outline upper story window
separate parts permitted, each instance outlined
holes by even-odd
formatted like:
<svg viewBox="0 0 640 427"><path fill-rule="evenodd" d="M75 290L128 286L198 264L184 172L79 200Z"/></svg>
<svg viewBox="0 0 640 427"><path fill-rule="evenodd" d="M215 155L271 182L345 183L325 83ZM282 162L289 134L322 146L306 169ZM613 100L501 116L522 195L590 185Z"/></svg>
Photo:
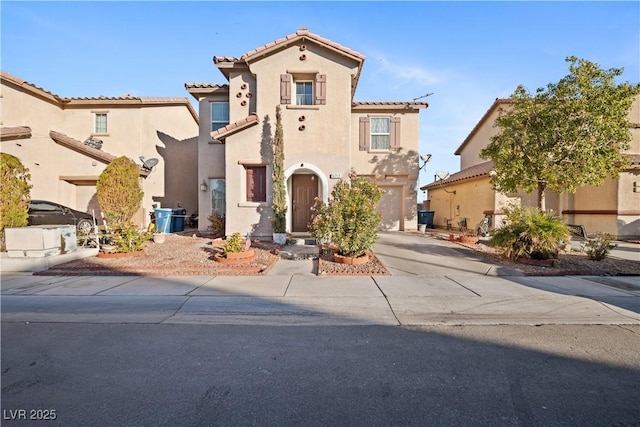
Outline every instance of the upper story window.
<svg viewBox="0 0 640 427"><path fill-rule="evenodd" d="M368 116L359 118L359 151L397 150L401 148L401 128L399 116Z"/></svg>
<svg viewBox="0 0 640 427"><path fill-rule="evenodd" d="M390 117L372 117L370 120L370 146L372 150L388 150L390 147Z"/></svg>
<svg viewBox="0 0 640 427"><path fill-rule="evenodd" d="M94 114L94 133L97 134L104 134L108 133L107 120L107 113L105 112L97 112L95 113Z"/></svg>
<svg viewBox="0 0 640 427"><path fill-rule="evenodd" d="M229 102L211 102L211 130L212 132L229 124Z"/></svg>
<svg viewBox="0 0 640 427"><path fill-rule="evenodd" d="M313 82L309 81L295 81L296 91L296 100L295 105L313 105Z"/></svg>
<svg viewBox="0 0 640 427"><path fill-rule="evenodd" d="M282 74L280 77L280 103L292 105L322 105L326 104L326 75L315 72L301 72L293 74Z"/></svg>

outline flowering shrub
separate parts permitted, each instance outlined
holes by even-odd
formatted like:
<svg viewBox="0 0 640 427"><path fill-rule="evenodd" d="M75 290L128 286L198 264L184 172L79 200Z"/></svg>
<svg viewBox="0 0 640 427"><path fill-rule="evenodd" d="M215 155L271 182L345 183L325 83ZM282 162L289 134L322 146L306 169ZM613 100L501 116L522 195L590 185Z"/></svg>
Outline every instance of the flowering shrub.
<svg viewBox="0 0 640 427"><path fill-rule="evenodd" d="M611 243L614 237L608 233L597 233L595 238L589 239L582 243L583 250L586 252L587 256L590 260L600 261L605 259L611 249L617 248L617 244Z"/></svg>
<svg viewBox="0 0 640 427"><path fill-rule="evenodd" d="M334 187L329 201L326 206L318 197L313 208L313 213L309 227L311 235L316 239L324 243L331 242L337 246L339 254L344 256L355 257L362 255L371 248L377 239L377 232L381 222L381 216L377 209L377 205L381 198L383 193L376 184L363 177L359 177L352 173L349 182L341 180Z"/></svg>

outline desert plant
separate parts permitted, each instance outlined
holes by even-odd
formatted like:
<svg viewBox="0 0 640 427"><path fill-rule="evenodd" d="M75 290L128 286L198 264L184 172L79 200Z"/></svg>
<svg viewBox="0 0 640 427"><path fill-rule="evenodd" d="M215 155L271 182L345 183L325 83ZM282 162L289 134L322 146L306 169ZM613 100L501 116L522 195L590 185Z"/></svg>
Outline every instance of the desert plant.
<svg viewBox="0 0 640 427"><path fill-rule="evenodd" d="M513 205L505 208L506 223L495 231L489 243L505 250L505 255L514 260L521 257L537 259L545 259L556 258L560 247L569 239L570 235L568 228L561 220L551 212L544 212L535 207L522 207Z"/></svg>
<svg viewBox="0 0 640 427"><path fill-rule="evenodd" d="M241 234L235 231L231 236L227 237L223 246L224 254L230 253L234 253L241 252L245 250L245 243Z"/></svg>
<svg viewBox="0 0 640 427"><path fill-rule="evenodd" d="M272 229L273 233L286 233L286 214L287 210L286 199L286 191L284 171L284 145L282 124L281 111L279 104L276 108L276 127L273 146L274 165L273 174L273 208Z"/></svg>
<svg viewBox="0 0 640 427"><path fill-rule="evenodd" d="M596 237L586 240L582 243L582 247L590 260L600 261L606 258L610 250L616 248L617 244L611 242L614 240L612 235L608 233L596 233Z"/></svg>
<svg viewBox="0 0 640 427"><path fill-rule="evenodd" d="M28 168L25 167L18 158L6 153L0 153L0 239L4 249L4 229L7 227L20 227L28 225L28 205L30 198L30 190L32 186L29 184L30 176Z"/></svg>
<svg viewBox="0 0 640 427"><path fill-rule="evenodd" d="M139 179L139 169L133 160L123 156L117 158L110 163L100 175L96 184L96 192L98 201L107 222L115 227L129 223L136 212L140 207L143 196Z"/></svg>
<svg viewBox="0 0 640 427"><path fill-rule="evenodd" d="M117 252L126 253L138 251L142 249L144 243L151 238L152 233L147 230L138 227L130 223L125 223L116 228L113 233L113 239L114 243L117 248Z"/></svg>
<svg viewBox="0 0 640 427"><path fill-rule="evenodd" d="M310 230L313 237L322 240L330 237L332 243L336 245L339 254L344 256L355 257L362 255L371 248L377 239L377 232L381 222L381 216L377 209L377 205L381 198L383 193L376 184L364 177L360 177L351 172L349 181L340 180L334 187L329 201L326 206L317 200L311 220Z"/></svg>
<svg viewBox="0 0 640 427"><path fill-rule="evenodd" d="M217 213L213 213L207 218L210 223L207 229L212 232L216 236L220 236L224 234L225 230L225 217Z"/></svg>

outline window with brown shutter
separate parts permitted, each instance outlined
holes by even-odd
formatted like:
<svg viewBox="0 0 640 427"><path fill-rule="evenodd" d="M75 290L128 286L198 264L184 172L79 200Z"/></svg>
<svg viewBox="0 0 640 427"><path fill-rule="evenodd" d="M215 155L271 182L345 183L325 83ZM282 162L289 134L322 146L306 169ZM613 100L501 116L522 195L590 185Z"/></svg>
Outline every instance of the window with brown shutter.
<svg viewBox="0 0 640 427"><path fill-rule="evenodd" d="M280 77L280 104L291 104L291 74L282 74Z"/></svg>
<svg viewBox="0 0 640 427"><path fill-rule="evenodd" d="M315 105L322 105L326 104L326 74L317 74L315 81L316 86L315 91Z"/></svg>
<svg viewBox="0 0 640 427"><path fill-rule="evenodd" d="M245 166L246 174L246 186L247 202L266 202L266 166Z"/></svg>
<svg viewBox="0 0 640 427"><path fill-rule="evenodd" d="M401 121L400 117L359 117L359 151L378 150L395 150L401 148L401 140L400 135Z"/></svg>

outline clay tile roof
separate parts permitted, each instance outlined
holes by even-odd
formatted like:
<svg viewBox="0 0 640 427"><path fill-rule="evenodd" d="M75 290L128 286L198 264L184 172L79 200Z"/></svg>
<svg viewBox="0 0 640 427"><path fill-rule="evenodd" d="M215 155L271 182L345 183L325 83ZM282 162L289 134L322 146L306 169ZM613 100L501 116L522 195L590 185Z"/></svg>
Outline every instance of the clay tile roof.
<svg viewBox="0 0 640 427"><path fill-rule="evenodd" d="M31 128L26 126L18 126L14 127L0 127L0 140L10 140L30 138L31 136Z"/></svg>
<svg viewBox="0 0 640 427"><path fill-rule="evenodd" d="M212 132L211 133L211 137L215 140L221 140L244 129L253 125L258 124L258 118L257 114L251 114L251 115L236 122L227 125Z"/></svg>
<svg viewBox="0 0 640 427"><path fill-rule="evenodd" d="M236 62L240 60L240 58L227 56L215 56L214 55L213 60L215 64L222 63L232 62Z"/></svg>
<svg viewBox="0 0 640 427"><path fill-rule="evenodd" d="M197 89L201 88L208 89L224 89L228 88L228 84L224 84L204 83L185 83L185 87L187 90L190 89Z"/></svg>
<svg viewBox="0 0 640 427"><path fill-rule="evenodd" d="M420 108L427 108L429 104L425 102L397 101L354 101L352 104L353 107L369 107L374 106L378 107L399 106L408 106Z"/></svg>
<svg viewBox="0 0 640 427"><path fill-rule="evenodd" d="M364 62L365 57L360 53L318 35L310 32L305 28L300 28L297 32L271 42L250 51L242 55L240 59L245 60L249 59L255 55L259 54L273 48L275 48L300 39L308 39L320 44L338 51Z"/></svg>
<svg viewBox="0 0 640 427"><path fill-rule="evenodd" d="M640 154L625 154L625 156L630 158L631 160L631 168L635 168L633 169L640 167Z"/></svg>
<svg viewBox="0 0 640 427"><path fill-rule="evenodd" d="M49 136L57 143L70 149L107 164L117 157L101 150L90 147L82 142L66 135L55 131L50 131Z"/></svg>
<svg viewBox="0 0 640 427"><path fill-rule="evenodd" d="M421 190L438 188L442 185L445 185L484 176L488 176L490 171L492 170L494 166L492 161L489 161L477 164L451 175L446 180L439 180L421 187Z"/></svg>

